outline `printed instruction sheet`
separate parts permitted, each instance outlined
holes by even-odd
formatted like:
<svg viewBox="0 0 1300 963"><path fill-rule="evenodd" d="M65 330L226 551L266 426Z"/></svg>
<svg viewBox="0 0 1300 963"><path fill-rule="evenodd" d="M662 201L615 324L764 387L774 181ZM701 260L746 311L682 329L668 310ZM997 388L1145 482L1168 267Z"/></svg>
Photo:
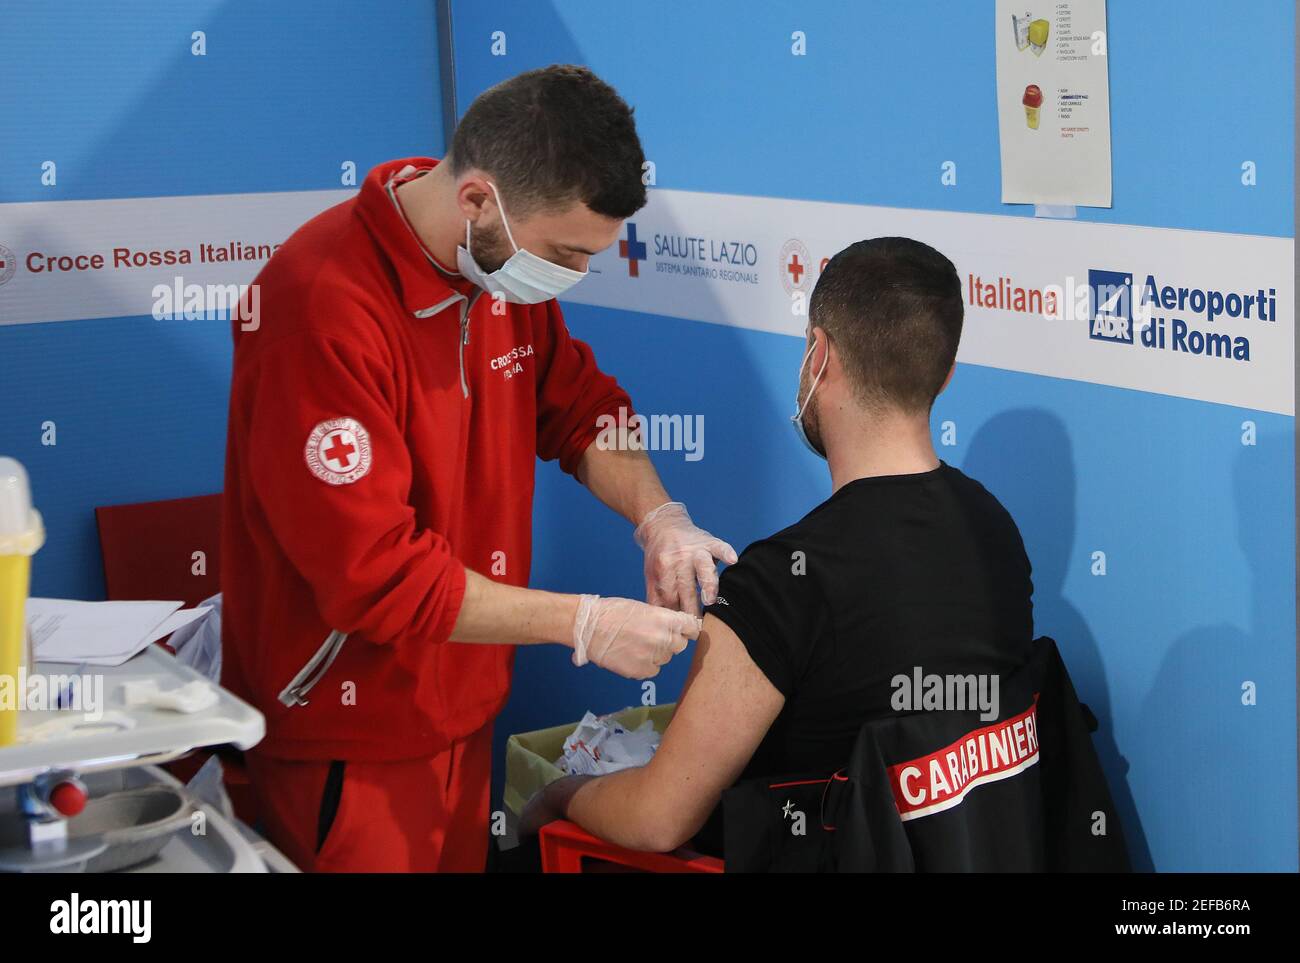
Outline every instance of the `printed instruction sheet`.
<svg viewBox="0 0 1300 963"><path fill-rule="evenodd" d="M996 66L1002 174L1002 202L1110 207L1112 202L1111 144L1105 0L996 0Z"/></svg>

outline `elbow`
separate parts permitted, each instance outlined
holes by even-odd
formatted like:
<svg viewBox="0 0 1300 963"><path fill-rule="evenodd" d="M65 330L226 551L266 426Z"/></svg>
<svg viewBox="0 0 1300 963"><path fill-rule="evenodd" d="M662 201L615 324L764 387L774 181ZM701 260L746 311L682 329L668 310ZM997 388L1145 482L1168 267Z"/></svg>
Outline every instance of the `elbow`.
<svg viewBox="0 0 1300 963"><path fill-rule="evenodd" d="M686 845L702 828L720 801L720 793L710 793L700 784L668 778L662 768L666 762L657 754L644 768L634 771L646 780L638 785L631 798L636 801L628 815L635 830L636 843L623 843L630 848L651 852L668 853Z"/></svg>
<svg viewBox="0 0 1300 963"><path fill-rule="evenodd" d="M695 833L689 831L685 832L673 827L656 827L648 833L646 845L635 847L644 851L660 853L670 853L685 845Z"/></svg>
<svg viewBox="0 0 1300 963"><path fill-rule="evenodd" d="M333 629L351 636L357 636L375 644L389 644L399 637L403 629L411 630L410 613L403 613L392 597L385 597L384 593L363 589L359 586L340 586L323 597L318 594L317 602L321 615Z"/></svg>
<svg viewBox="0 0 1300 963"><path fill-rule="evenodd" d="M407 579L399 588L356 586L350 592L345 585L323 598L318 596L320 611L332 628L350 635L357 635L374 644L390 645L410 636L440 644L449 640L461 608L465 589L464 568L450 567L437 576L427 590L417 592L415 579Z"/></svg>
<svg viewBox="0 0 1300 963"><path fill-rule="evenodd" d="M645 851L664 853L671 852L687 844L701 829L707 817L707 813L703 817L681 818L669 812L660 811L652 816L644 826L641 835L642 845L631 847Z"/></svg>

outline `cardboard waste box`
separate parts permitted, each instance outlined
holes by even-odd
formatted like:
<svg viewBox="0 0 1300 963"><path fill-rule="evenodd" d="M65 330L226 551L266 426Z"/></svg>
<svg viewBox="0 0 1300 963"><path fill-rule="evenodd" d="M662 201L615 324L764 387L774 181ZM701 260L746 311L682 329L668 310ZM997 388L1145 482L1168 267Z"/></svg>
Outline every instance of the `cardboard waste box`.
<svg viewBox="0 0 1300 963"><path fill-rule="evenodd" d="M506 745L506 774L503 799L507 811L506 836L501 842L502 848L509 848L517 843L515 831L520 813L531 796L546 785L565 774L554 764L562 756L564 741L579 724L579 719L553 727L509 736ZM659 734L664 732L676 708L676 702L657 706L628 708L611 715L626 728L634 730L649 719Z"/></svg>

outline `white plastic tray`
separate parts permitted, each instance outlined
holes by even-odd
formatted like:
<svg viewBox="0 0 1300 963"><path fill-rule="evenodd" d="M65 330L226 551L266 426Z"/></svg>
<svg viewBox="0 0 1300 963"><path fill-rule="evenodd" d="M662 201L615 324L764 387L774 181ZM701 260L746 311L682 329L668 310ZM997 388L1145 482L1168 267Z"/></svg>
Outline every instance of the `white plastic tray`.
<svg viewBox="0 0 1300 963"><path fill-rule="evenodd" d="M69 717L71 710L20 711L18 719L19 742L0 749L0 787L27 783L44 772L62 769L83 773L170 761L198 748L228 744L247 750L264 738L265 724L263 714L218 686L218 703L192 715L151 708L126 708L121 690L122 683L142 679L154 679L166 691L203 678L158 645L151 645L121 666L79 668L75 665L38 662L34 671L47 676L103 675L103 710L127 714L134 724L130 728L87 721L82 727L51 734L37 741L24 741L24 736L50 720Z"/></svg>

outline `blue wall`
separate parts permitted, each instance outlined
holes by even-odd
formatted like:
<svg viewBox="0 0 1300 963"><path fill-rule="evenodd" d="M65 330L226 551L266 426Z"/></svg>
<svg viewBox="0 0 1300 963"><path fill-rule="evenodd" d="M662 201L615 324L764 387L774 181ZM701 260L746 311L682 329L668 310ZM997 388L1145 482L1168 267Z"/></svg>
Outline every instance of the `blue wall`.
<svg viewBox="0 0 1300 963"><path fill-rule="evenodd" d="M1058 638L1082 696L1103 721L1098 741L1139 866L1166 870L1297 869L1293 418L964 364L934 410L934 423L955 422L958 442L939 454L981 480L1005 502L1022 528L1035 571L1037 628ZM554 62L587 63L632 102L659 187L1026 216L1033 208L1002 205L994 92L993 5L922 0L911 3L695 4L672 0L620 14L601 3L567 0L563 3L455 3L453 24L458 111L485 87L520 71ZM1207 0L1110 4L1114 208L1079 210L1081 220L1293 237L1293 9L1282 1L1265 4L1276 43L1259 42L1263 12L1250 15ZM686 501L699 522L740 547L789 523L830 493L824 465L802 451L788 424L801 352L798 339L630 312L567 304L570 327L626 385L641 411L705 415L705 458L692 464L669 452L654 456L671 492ZM626 525L550 465L538 487L534 585L558 590L640 595L640 557ZM560 650L520 651L515 691L497 729L498 760L506 734L641 702L641 687L590 668L574 670ZM658 677L657 701L676 698L689 664L683 656ZM958 187L941 187L938 170L945 159L958 163ZM1241 681L1259 685L1259 706L1240 705ZM1243 160L1257 162L1258 187L1240 185ZM807 33L808 56L789 55L793 30ZM1092 552L1106 552L1108 575L1091 575ZM1259 426L1256 447L1240 444L1246 419ZM505 31L507 54L492 56L492 32Z"/></svg>
<svg viewBox="0 0 1300 963"><path fill-rule="evenodd" d="M281 0L267 4L190 0L175 3L8 0L0 40L0 171L0 202L339 189L341 163L353 160L360 175L382 160L444 150L433 3L422 0L371 0L359 16L357 5L339 0ZM33 594L102 599L103 583L93 507L220 491L222 486L231 354L229 326L224 322L158 322L147 316L0 327L0 390L5 416L0 425L0 451L26 464L49 536L33 567ZM41 163L58 162L58 186L41 186ZM207 55L191 56L191 33L206 32ZM56 423L58 445L41 445L41 425ZM0 207L0 244L7 232Z"/></svg>

